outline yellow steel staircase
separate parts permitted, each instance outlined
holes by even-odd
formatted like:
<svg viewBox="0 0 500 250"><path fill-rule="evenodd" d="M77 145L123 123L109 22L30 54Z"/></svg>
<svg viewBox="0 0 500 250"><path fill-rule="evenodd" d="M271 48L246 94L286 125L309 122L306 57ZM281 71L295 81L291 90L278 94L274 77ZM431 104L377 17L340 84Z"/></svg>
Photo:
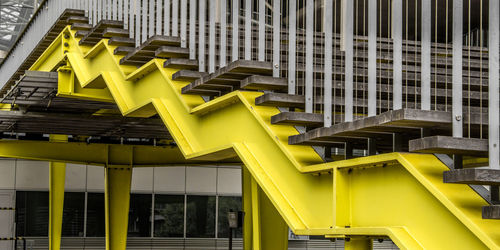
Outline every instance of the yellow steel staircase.
<svg viewBox="0 0 500 250"><path fill-rule="evenodd" d="M255 105L255 98L261 96L262 92L234 91L207 102L197 95L181 94L181 89L190 82L172 80L172 75L180 69L162 67L165 59L154 59L139 68L132 65L119 65L123 55L114 55L115 46L108 45L107 39L103 39L94 46L80 45L74 31L68 25L32 66L30 70L43 71L59 71L58 96L110 102L115 102L124 116L143 117L160 116L186 159L220 160L237 157L244 163L244 205L247 212L245 230L245 249L278 249L286 246L286 224L297 234L318 235L334 238L349 238L348 247L355 249L359 246L366 247L365 240L369 238L389 237L402 249L495 249L500 247L500 221L481 219L481 207L489 205L466 184L443 184L442 174L448 168L433 155L421 154L393 153L325 163L311 146L288 145L288 137L299 133L292 125L271 125L270 118L280 112L278 108ZM124 249L123 231L114 228L111 220L108 247L112 249Z"/></svg>

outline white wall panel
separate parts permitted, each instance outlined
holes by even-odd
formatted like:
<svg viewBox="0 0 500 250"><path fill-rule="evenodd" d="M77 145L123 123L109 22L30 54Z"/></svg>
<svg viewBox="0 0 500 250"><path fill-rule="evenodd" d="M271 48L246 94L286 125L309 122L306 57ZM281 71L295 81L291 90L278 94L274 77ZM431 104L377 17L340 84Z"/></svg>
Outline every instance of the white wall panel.
<svg viewBox="0 0 500 250"><path fill-rule="evenodd" d="M217 190L218 194L234 194L241 195L241 169L227 168L220 168L218 169L217 180Z"/></svg>
<svg viewBox="0 0 500 250"><path fill-rule="evenodd" d="M151 167L141 167L139 168L133 168L131 188L133 193L134 192L146 192L151 193L153 190L153 168Z"/></svg>
<svg viewBox="0 0 500 250"><path fill-rule="evenodd" d="M92 192L104 192L104 168L99 166L89 166L91 165L87 166L87 191Z"/></svg>
<svg viewBox="0 0 500 250"><path fill-rule="evenodd" d="M216 175L217 169L213 167L186 167L186 191L188 194L191 193L214 194L216 191Z"/></svg>
<svg viewBox="0 0 500 250"><path fill-rule="evenodd" d="M185 193L185 179L186 181L185 172L185 167L156 167L154 170L154 192L166 192Z"/></svg>
<svg viewBox="0 0 500 250"><path fill-rule="evenodd" d="M86 183L86 165L74 164L67 164L66 171L65 187L66 191L85 191Z"/></svg>
<svg viewBox="0 0 500 250"><path fill-rule="evenodd" d="M0 237L14 237L14 229L13 225L14 219L15 214L13 210L4 210L0 212ZM15 196L13 190L5 190L7 191L2 190L0 193L0 207L15 207ZM0 241L0 250L12 249L12 241Z"/></svg>
<svg viewBox="0 0 500 250"><path fill-rule="evenodd" d="M21 160L17 160L16 165L16 189L29 189L44 190L48 190L49 176L49 162L31 161Z"/></svg>
<svg viewBox="0 0 500 250"><path fill-rule="evenodd" d="M0 189L14 189L15 187L15 171L16 173L15 167L15 163L16 161L11 159L7 159L3 160L4 159L0 160Z"/></svg>

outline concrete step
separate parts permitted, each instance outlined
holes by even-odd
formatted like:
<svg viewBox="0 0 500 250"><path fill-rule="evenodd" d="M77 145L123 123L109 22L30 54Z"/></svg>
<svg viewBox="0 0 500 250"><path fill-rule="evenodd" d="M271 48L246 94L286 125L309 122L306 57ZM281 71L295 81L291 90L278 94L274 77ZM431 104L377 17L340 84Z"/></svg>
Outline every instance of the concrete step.
<svg viewBox="0 0 500 250"><path fill-rule="evenodd" d="M102 36L106 38L117 37L123 37L128 38L129 36L129 31L125 29L108 27L104 30Z"/></svg>
<svg viewBox="0 0 500 250"><path fill-rule="evenodd" d="M240 86L241 89L252 90L271 90L278 91L285 90L288 88L288 84L287 79L283 78L277 78L269 76L254 75L249 77L248 77L241 81Z"/></svg>
<svg viewBox="0 0 500 250"><path fill-rule="evenodd" d="M323 114L314 113L294 112L282 112L282 113L275 115L271 117L271 124L281 124L299 126L314 127L318 127L323 126L324 122L323 118Z"/></svg>
<svg viewBox="0 0 500 250"><path fill-rule="evenodd" d="M170 58L165 61L163 66L166 68L184 69L195 70L199 68L199 64L197 60L188 59L182 58Z"/></svg>
<svg viewBox="0 0 500 250"><path fill-rule="evenodd" d="M443 182L448 183L468 184L481 185L500 185L500 170L492 169L484 169L473 168L469 169L457 169L444 172L443 177Z"/></svg>
<svg viewBox="0 0 500 250"><path fill-rule="evenodd" d="M133 47L122 46L118 46L120 47L115 48L114 53L116 55L125 55L135 50L134 49Z"/></svg>
<svg viewBox="0 0 500 250"><path fill-rule="evenodd" d="M482 218L485 219L500 219L500 205L492 205L490 206L484 206L482 209Z"/></svg>
<svg viewBox="0 0 500 250"><path fill-rule="evenodd" d="M217 89L223 93L226 87L218 88L224 85L230 86L234 89L239 89L241 84L241 80L249 77L253 75L259 75L270 76L272 73L272 64L268 62L264 62L247 60L236 60L238 61L231 62L227 65L219 69L207 76L198 81L193 82L189 85L183 88L183 93L187 93L194 90L199 89L204 89L208 90L213 89Z"/></svg>
<svg viewBox="0 0 500 250"><path fill-rule="evenodd" d="M133 38L123 37L111 37L108 41L108 45L116 46L120 46L135 47L135 41Z"/></svg>
<svg viewBox="0 0 500 250"><path fill-rule="evenodd" d="M80 23L87 24L89 23L89 19L87 17L83 16L71 16L67 18L66 21L69 24L73 24Z"/></svg>
<svg viewBox="0 0 500 250"><path fill-rule="evenodd" d="M135 64L140 63L144 64L146 63L155 57L156 50L163 46L171 46L176 47L180 46L180 37L161 36L157 35L148 39L138 47L132 52L128 54L120 60L120 64Z"/></svg>
<svg viewBox="0 0 500 250"><path fill-rule="evenodd" d="M189 49L187 48L183 48L175 46L160 46L155 52L155 57L166 58L188 58L189 56Z"/></svg>
<svg viewBox="0 0 500 250"><path fill-rule="evenodd" d="M91 31L80 40L79 44L81 45L85 45L92 46L96 44L98 42L104 37L104 33L106 29L111 28L119 29L123 29L123 23L122 21L110 20L101 20L93 27Z"/></svg>
<svg viewBox="0 0 500 250"><path fill-rule="evenodd" d="M453 154L484 157L488 156L488 139L466 138L459 138L448 136L432 136L417 139L409 141L409 152L430 153Z"/></svg>
<svg viewBox="0 0 500 250"><path fill-rule="evenodd" d="M90 31L92 29L92 25L91 25L87 23L75 23L71 25L71 29L73 30L82 31Z"/></svg>
<svg viewBox="0 0 500 250"><path fill-rule="evenodd" d="M173 74L172 78L173 80L184 81L193 81L207 75L206 73L196 71L186 70L181 70Z"/></svg>

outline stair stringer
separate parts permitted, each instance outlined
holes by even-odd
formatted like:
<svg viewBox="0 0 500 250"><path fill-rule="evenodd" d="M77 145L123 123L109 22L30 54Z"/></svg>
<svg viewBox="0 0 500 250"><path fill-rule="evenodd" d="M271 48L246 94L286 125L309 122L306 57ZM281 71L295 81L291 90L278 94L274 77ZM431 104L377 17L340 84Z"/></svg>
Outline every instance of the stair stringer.
<svg viewBox="0 0 500 250"><path fill-rule="evenodd" d="M61 96L115 101L124 115L146 117L159 114L186 158L215 160L238 156L243 162L292 230L299 234L314 234L340 237L354 235L390 236L403 249L434 248L453 245L453 241L460 239L460 247L497 248L500 236L491 230L500 227L499 221L477 220L481 213L464 213L468 204L459 202L459 198L451 193L462 195L476 207L481 203L480 197L465 185L438 185L434 182L429 184L430 175L419 175L415 171L428 165L420 165L391 154L394 159L389 161L397 163L386 169L401 168L399 175L409 177L402 184L418 185L425 191L411 200L428 200L432 208L447 212L447 221L434 222L446 233L440 236L438 231L435 236L439 240L419 239L429 224L417 222L422 218L413 218L412 223L405 225L407 221L397 217L405 214L386 214L393 217L391 221L375 221L366 219L366 223L360 223L355 220L347 221L341 217L349 218L353 214L361 215L370 211L368 207L359 214L348 206L352 200L350 187L342 189L342 185L350 183L349 178L339 179L346 168L365 167L371 165L380 165L388 160L375 157L366 157L355 160L316 165L322 160L311 147L287 145L288 137L298 133L292 126L270 125L270 117L280 112L277 108L256 106L254 100L263 93L236 91L207 103L199 96L181 94L181 88L189 82L173 81L172 76L177 70L162 67L163 60L155 59L133 72L130 68L119 65L120 56L113 55L114 47L107 45L107 40L103 40L92 48L78 46L73 32L67 28L62 34L69 34L69 38L64 38L68 44L64 58L68 64L67 71L60 71L59 87ZM51 46L63 46L61 42L54 42L31 70L50 70L54 68L54 58L61 58L62 49L55 49ZM303 174L309 172L322 172L330 171L334 174ZM378 166L374 175L388 171ZM423 217L432 210L425 209L419 213ZM386 180L382 176L377 178L382 186ZM456 238L445 238L450 233L455 233ZM440 169L440 163L430 161ZM446 188L447 192L435 193ZM322 170L326 166L332 170ZM84 88L90 86L95 89Z"/></svg>

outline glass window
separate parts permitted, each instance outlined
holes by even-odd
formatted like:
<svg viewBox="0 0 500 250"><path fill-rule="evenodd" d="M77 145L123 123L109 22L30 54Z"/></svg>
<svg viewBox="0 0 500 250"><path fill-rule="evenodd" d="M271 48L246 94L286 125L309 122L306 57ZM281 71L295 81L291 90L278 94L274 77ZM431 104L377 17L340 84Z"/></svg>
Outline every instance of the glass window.
<svg viewBox="0 0 500 250"><path fill-rule="evenodd" d="M184 195L155 195L155 202L154 229L154 237L183 237L184 227Z"/></svg>
<svg viewBox="0 0 500 250"><path fill-rule="evenodd" d="M187 215L186 219L187 221L186 225L187 237L211 238L215 237L215 210L216 196L187 196Z"/></svg>
<svg viewBox="0 0 500 250"><path fill-rule="evenodd" d="M228 225L227 213L231 210L235 212L242 210L242 197L223 196L219 196L218 199L218 238L228 238L229 224ZM234 232L233 237L242 238L242 228L237 229L232 231Z"/></svg>
<svg viewBox="0 0 500 250"><path fill-rule="evenodd" d="M48 236L49 208L49 196L48 192L36 192L16 191L16 206L17 236Z"/></svg>
<svg viewBox="0 0 500 250"><path fill-rule="evenodd" d="M104 193L88 193L87 202L87 229L86 233L87 237L105 237L105 208Z"/></svg>
<svg viewBox="0 0 500 250"><path fill-rule="evenodd" d="M63 218L62 229L62 236L77 237L83 237L84 212L85 202L85 193L66 192L64 198Z"/></svg>
<svg viewBox="0 0 500 250"><path fill-rule="evenodd" d="M152 194L131 194L130 201L129 221L128 230L128 237L151 237L151 219Z"/></svg>

